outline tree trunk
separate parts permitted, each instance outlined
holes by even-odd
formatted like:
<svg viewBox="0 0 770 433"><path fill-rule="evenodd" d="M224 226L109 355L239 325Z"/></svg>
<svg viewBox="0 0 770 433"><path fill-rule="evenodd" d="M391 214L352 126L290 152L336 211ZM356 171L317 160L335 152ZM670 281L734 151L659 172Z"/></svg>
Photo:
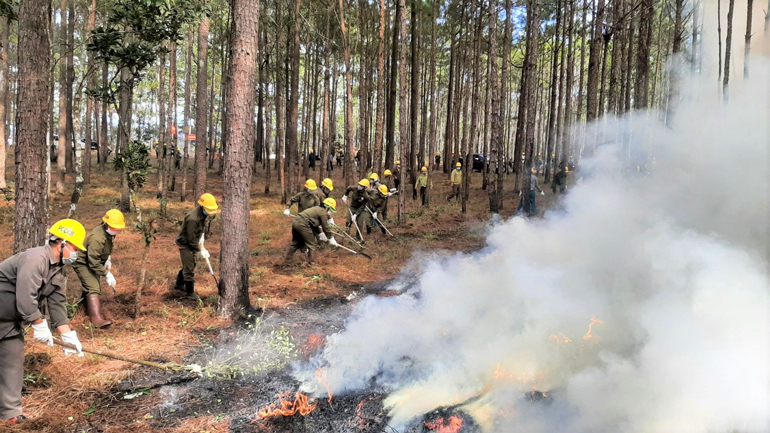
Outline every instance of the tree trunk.
<svg viewBox="0 0 770 433"><path fill-rule="evenodd" d="M374 166L378 173L382 173L383 169L383 129L385 117L385 64L384 60L385 46L385 0L379 0L379 25L378 48L377 96L377 109L376 120ZM388 165L388 168L392 167Z"/></svg>
<svg viewBox="0 0 770 433"><path fill-rule="evenodd" d="M569 0L569 9L568 16L569 22L567 35L569 43L567 63L566 87L565 91L564 122L561 138L561 166L566 168L569 162L572 115L572 88L574 80L574 26L575 0Z"/></svg>
<svg viewBox="0 0 770 433"><path fill-rule="evenodd" d="M436 135L437 131L438 104L436 99L436 49L437 45L436 38L436 20L438 16L438 2L433 2L431 21L431 38L430 40L431 48L429 90L430 118L428 142L428 161L427 163L429 176L432 177L433 170L439 170L438 166L434 166L434 153L437 149ZM426 188L426 206L430 205L430 188ZM431 177L428 182L432 182Z"/></svg>
<svg viewBox="0 0 770 433"><path fill-rule="evenodd" d="M623 55L622 52L624 46L623 35L623 31L625 8L625 1L621 0L615 0L613 7L613 32L614 40L612 50L612 61L609 80L608 91L608 104L607 111L612 114L619 115L619 108L618 104L620 100L621 86L619 82L621 75L621 68Z"/></svg>
<svg viewBox="0 0 770 433"><path fill-rule="evenodd" d="M747 0L747 19L745 39L744 60L744 70L743 72L745 81L749 79L749 63L751 47L752 27L753 4L753 0ZM682 2L684 0L677 0L678 2Z"/></svg>
<svg viewBox="0 0 770 433"><path fill-rule="evenodd" d="M320 177L325 178L331 174L327 172L328 165L332 164L330 157L334 152L332 145L333 138L330 132L330 121L329 123L330 112L331 86L330 82L331 76L331 44L329 40L329 36L332 6L331 3L327 9L324 43L324 54L323 58L324 64L324 91L322 123L321 149L319 154L321 158L320 165Z"/></svg>
<svg viewBox="0 0 770 433"><path fill-rule="evenodd" d="M490 138L491 156L495 156L495 160L491 162L498 166L490 168L486 162L489 155L484 155L485 164L483 169L485 177L487 169L489 169L493 178L487 185L488 190L489 208L491 214L497 214L499 211L499 205L497 193L497 185L496 176L501 176L501 168L497 156L502 147L502 124L500 98L498 91L498 87L497 64L498 60L496 39L497 9L497 0L490 0L488 15L489 27L489 60L487 84L491 101L490 106Z"/></svg>
<svg viewBox="0 0 770 433"><path fill-rule="evenodd" d="M275 85L277 138L277 166L279 169L279 173L282 195L281 202L285 204L289 195L289 189L286 180L286 173L284 159L286 153L286 142L285 119L286 115L284 83L285 84L284 68L285 62L284 36L283 15L282 8L283 0L276 0L276 19L277 23L276 50L277 55L276 60L276 81Z"/></svg>
<svg viewBox="0 0 770 433"><path fill-rule="evenodd" d="M131 124L133 89L133 77L128 67L122 67L120 75L119 106L116 154L119 154L127 148L130 138L131 130ZM121 180L121 193L120 210L124 212L129 212L131 200L127 180L127 172L123 169Z"/></svg>
<svg viewBox="0 0 770 433"><path fill-rule="evenodd" d="M673 29L672 51L673 63L670 71L668 99L667 105L666 124L672 126L679 98L678 88L679 84L679 71L681 67L678 56L681 51L681 45L683 33L683 12L684 0L676 0L675 2L674 31ZM693 26L697 29L697 23L693 21ZM747 69L743 72L747 73ZM747 0L750 2L753 0Z"/></svg>
<svg viewBox="0 0 770 433"><path fill-rule="evenodd" d="M405 3L400 0L396 2L396 16L397 22L393 29L393 35L391 49L389 88L387 124L385 162L385 167L393 167L395 159L395 143L396 105L397 101L396 96L397 83L399 70L398 69L399 65L398 61L400 57L399 51L401 48L399 42L399 20ZM405 157L403 153L399 157L401 158ZM404 172L403 167L398 170Z"/></svg>
<svg viewBox="0 0 770 433"><path fill-rule="evenodd" d="M723 79L723 99L724 103L727 103L729 99L729 76L730 70L731 50L733 23L734 4L735 0L729 0L727 19L727 30L725 42L724 78Z"/></svg>
<svg viewBox="0 0 770 433"><path fill-rule="evenodd" d="M163 199L167 201L167 195L169 191L175 191L176 156L178 152L178 131L176 126L177 80L177 46L175 41L170 42L169 57L169 90L167 116L168 115L166 136L168 137L168 151L166 154L166 162L164 166L166 173L164 177L167 185Z"/></svg>
<svg viewBox="0 0 770 433"><path fill-rule="evenodd" d="M67 0L61 0L60 5L60 35L59 70L59 90L58 113L58 128L57 161L58 176L56 182L56 190L57 194L63 194L67 168L66 163L68 146L67 123L67 57L67 53L68 49L67 44L68 37L67 24ZM46 52L46 56L50 55Z"/></svg>
<svg viewBox="0 0 770 433"><path fill-rule="evenodd" d="M347 185L353 185L353 158L354 154L353 141L353 103L352 80L352 69L350 57L350 34L346 30L343 6L343 0L339 0L340 14L340 23L343 40L344 57L345 67L346 94L345 113L345 151L346 155L345 160L345 181Z"/></svg>
<svg viewBox="0 0 770 433"><path fill-rule="evenodd" d="M194 181L194 198L195 202L206 191L207 175L207 168L208 164L206 151L208 142L207 129L209 101L207 101L208 91L207 87L208 69L208 45L209 23L208 17L204 16L201 20L198 27L198 55L196 95L196 112L195 125L196 137L194 169L195 174ZM210 103L213 105L213 99ZM212 89L214 84L212 81Z"/></svg>
<svg viewBox="0 0 770 433"><path fill-rule="evenodd" d="M411 5L411 83L410 111L409 113L410 123L410 144L408 164L409 170L409 180L412 190L415 184L418 170L417 163L419 136L418 128L420 115L419 113L420 83L419 60L419 51L420 35L418 17L418 13L419 9L418 0L412 0ZM401 115L406 114L402 111Z"/></svg>
<svg viewBox="0 0 770 433"><path fill-rule="evenodd" d="M91 97L87 97L85 135L85 146L82 151L83 158L82 163L83 181L86 185L90 184L91 166L91 143L93 139L93 115L94 99ZM94 88L96 84L95 81L94 60L92 55L88 52L88 61L87 65L88 83L88 88ZM89 12L88 31L89 36L95 26L96 8L96 0L91 0L91 4Z"/></svg>
<svg viewBox="0 0 770 433"><path fill-rule="evenodd" d="M288 193L293 195L300 189L297 184L299 163L300 163L299 156L297 135L298 121L299 81L299 75L300 45L299 32L300 10L301 0L295 0L295 4L291 34L293 38L293 42L289 44L288 54L289 68L290 74L288 78L289 89L289 96L287 110L286 141L287 187Z"/></svg>
<svg viewBox="0 0 770 433"><path fill-rule="evenodd" d="M511 50L511 42L512 0L505 0L506 18L504 29L503 43L503 51L500 82L499 105L497 127L494 126L495 118L493 113L493 134L497 133L499 136L497 139L497 167L494 181L497 185L492 193L495 197L496 207L498 211L503 208L503 203L504 173L508 171L503 169L510 157L504 149L504 129L502 117L506 108L508 95L508 67ZM495 141L494 135L492 140Z"/></svg>
<svg viewBox="0 0 770 433"><path fill-rule="evenodd" d="M558 71L561 67L558 54L560 45L559 36L561 24L561 1L557 0L556 8L555 37L555 43L552 50L553 54L551 74L551 89L549 107L548 127L547 131L546 150L544 153L545 169L545 178L544 182L549 182L551 175L551 155L555 145L557 133L556 129L557 109L557 97L561 97L558 93Z"/></svg>
<svg viewBox="0 0 770 433"><path fill-rule="evenodd" d="M224 135L228 141L224 156L222 225L223 229L220 258L220 274L218 316L232 319L244 315L249 307L249 232L250 210L249 205L253 158L251 141L254 131L255 83L258 43L259 0L231 0L231 19L230 60L228 68L226 110L229 117Z"/></svg>
<svg viewBox="0 0 770 433"><path fill-rule="evenodd" d="M0 179L0 188L6 188L6 146L8 145L6 125L7 105L5 97L8 91L9 85L9 75L8 52L9 34L10 20L6 17L0 17L0 37L2 37L0 49L0 141Z"/></svg>
<svg viewBox="0 0 770 433"><path fill-rule="evenodd" d="M108 145L109 141L108 134L108 112L109 104L105 99L102 103L100 113L101 117L99 139L100 169L102 172L105 170L108 153ZM102 86L105 87L107 86L109 71L109 65L105 61L102 67Z"/></svg>
<svg viewBox="0 0 770 433"><path fill-rule="evenodd" d="M479 94L481 78L481 62L480 47L483 25L483 18L482 7L479 8L474 45L473 78L471 94L469 103L472 103L468 141L465 140L465 128L463 132L464 142L462 153L464 165L463 188L463 194L461 202L461 209L463 214L467 213L467 204L470 192L470 181L473 171L473 149L476 149L479 111Z"/></svg>
<svg viewBox="0 0 770 433"><path fill-rule="evenodd" d="M587 107L586 118L587 122L591 122L598 117L599 108L598 101L598 89L600 77L602 42L603 41L602 32L603 23L605 8L605 0L598 0L598 5L593 15L593 26L590 45L590 49L588 66L587 89ZM593 143L590 148L593 149Z"/></svg>
<svg viewBox="0 0 770 433"><path fill-rule="evenodd" d="M67 53L66 104L66 169L68 173L74 173L74 154L75 148L79 143L79 137L73 139L73 89L75 76L74 61L74 52L75 48L74 41L74 27L75 23L74 8L74 1L68 1L68 8L67 33Z"/></svg>
<svg viewBox="0 0 770 433"><path fill-rule="evenodd" d="M533 165L536 135L537 99L537 90L538 85L537 66L538 44L540 23L539 14L539 0L529 0L529 7L527 11L527 30L530 37L527 38L526 64L527 84L529 88L527 94L528 100L526 106L527 112L525 151L526 162L524 163L522 191L523 209L525 215L529 216L531 211L529 196L531 187L529 179L530 175L529 172Z"/></svg>
<svg viewBox="0 0 770 433"><path fill-rule="evenodd" d="M718 81L722 81L722 45L721 22L721 0L717 0L717 15L718 23L717 27L718 43Z"/></svg>
<svg viewBox="0 0 770 433"><path fill-rule="evenodd" d="M46 239L49 219L48 194L48 179L50 170L49 149L46 143L46 136L48 132L49 111L51 107L50 57L50 34L51 2L47 0L26 0L19 3L18 18L18 77L16 121L15 157L16 201L14 213L14 253L33 247L43 245Z"/></svg>
<svg viewBox="0 0 770 433"><path fill-rule="evenodd" d="M400 153L402 159L407 153L409 141L408 140L409 127L407 115L408 111L406 63L406 47L402 46L398 48L399 52L398 65L399 91L399 131ZM405 0L398 0L398 21L399 37L396 45L406 44L406 11ZM402 191L398 196L398 206L397 217L399 224L405 223L405 212L404 207L405 195L403 191L405 188L405 166L403 165L399 172L400 182ZM395 68L395 63L390 67Z"/></svg>
<svg viewBox="0 0 770 433"><path fill-rule="evenodd" d="M180 201L183 202L186 200L188 169L190 142L189 136L191 132L190 118L191 112L192 82L192 60L194 40L194 31L191 24L188 29L187 44L187 49L185 59L185 92L183 128L183 166L182 190L180 196Z"/></svg>
<svg viewBox="0 0 770 433"><path fill-rule="evenodd" d="M452 120L453 114L454 99L457 97L454 95L455 69L455 62L456 52L455 44L454 27L450 24L450 47L449 70L448 80L447 101L444 141L443 173L448 173L450 169L450 155L453 139L453 133L454 129Z"/></svg>
<svg viewBox="0 0 770 433"><path fill-rule="evenodd" d="M167 83L166 76L166 54L164 50L159 59L158 74L158 128L159 142L157 159L158 163L158 195L161 200L165 200L167 191L167 183L165 179L166 173L167 155L169 152L169 146L167 136L168 125L166 123L168 119L166 109L167 105L166 100L166 87ZM161 204L161 215L165 215L165 205Z"/></svg>
<svg viewBox="0 0 770 433"><path fill-rule="evenodd" d="M650 75L650 45L652 41L652 33L654 18L654 0L642 0L641 9L639 42L637 53L637 69L634 100L634 108L638 110L643 110L648 108L649 81Z"/></svg>

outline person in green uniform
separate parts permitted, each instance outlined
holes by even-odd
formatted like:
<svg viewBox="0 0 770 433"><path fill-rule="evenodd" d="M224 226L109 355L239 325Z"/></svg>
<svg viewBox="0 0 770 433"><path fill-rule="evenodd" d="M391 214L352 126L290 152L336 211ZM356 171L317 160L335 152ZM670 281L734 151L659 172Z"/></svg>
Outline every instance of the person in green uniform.
<svg viewBox="0 0 770 433"><path fill-rule="evenodd" d="M291 215L290 209L293 204L297 202L298 213L300 213L307 209L320 205L321 201L318 193L318 189L316 183L313 179L307 179L305 183L305 190L298 193L293 196L286 205L286 209L284 211L284 215L289 216Z"/></svg>
<svg viewBox="0 0 770 433"><path fill-rule="evenodd" d="M196 260L197 253L205 260L211 256L204 246L205 235L208 225L209 218L213 216L218 207L216 200L212 194L204 193L198 201L198 205L186 215L179 234L176 240L176 244L179 249L182 264L182 268L178 273L174 291L181 292L194 299L198 298L194 290L194 283Z"/></svg>
<svg viewBox="0 0 770 433"><path fill-rule="evenodd" d="M313 264L316 258L316 251L319 246L318 241L329 242L333 247L338 245L329 228L329 220L334 221L331 218L332 213L336 213L336 201L332 198L326 198L321 206L313 207L302 212L294 218L292 225L292 242L285 257L284 263L288 263L296 251L307 248L308 251L307 260L309 264Z"/></svg>
<svg viewBox="0 0 770 433"><path fill-rule="evenodd" d="M367 202L367 197L366 190L370 187L370 183L368 179L361 179L356 186L349 186L346 190L345 194L341 200L349 206L349 214L347 218L346 228L348 231L358 217L365 211L365 206ZM363 228L359 225L359 229Z"/></svg>
<svg viewBox="0 0 770 433"><path fill-rule="evenodd" d="M64 349L65 355L76 354L83 356L82 347L76 332L70 328L67 314L63 267L76 261L80 251L84 251L85 229L79 222L71 219L57 221L49 230L49 242L44 246L30 248L12 256L0 263L0 418L15 423L26 421L22 408L22 397L24 353L24 338L23 323L31 323L34 339L53 347L54 342L51 330L39 307L44 301L47 305L52 325L58 330L63 341L75 346L77 350Z"/></svg>
<svg viewBox="0 0 770 433"><path fill-rule="evenodd" d="M426 202L427 188L428 178L427 167L423 166L421 169L421 173L418 177L415 184L415 190L419 190L422 204L422 206L426 206Z"/></svg>
<svg viewBox="0 0 770 433"><path fill-rule="evenodd" d="M452 192L447 198L448 203L453 198L459 199L461 195L461 187L463 174L461 170L462 170L462 163L458 162L455 165L456 168L452 172L450 176L450 185L452 189Z"/></svg>
<svg viewBox="0 0 770 433"><path fill-rule="evenodd" d="M373 228L379 227L383 234L387 234L385 230L381 225L377 223L377 220L381 221L385 219L385 215L387 211L388 199L390 194L386 185L380 185L376 192L368 192L367 211L362 213L361 220L362 227L366 226L367 234L370 234Z"/></svg>
<svg viewBox="0 0 770 433"><path fill-rule="evenodd" d="M330 178L326 178L322 181L320 189L323 194L323 199L322 197L321 202L327 198L329 198L334 188L333 186L333 182Z"/></svg>
<svg viewBox="0 0 770 433"><path fill-rule="evenodd" d="M111 271L111 254L115 236L126 227L124 216L118 209L111 209L104 216L101 224L94 228L85 240L86 254L78 256L73 268L81 283L82 289L81 300L85 300L86 310L92 325L97 328L105 328L110 326L112 322L102 317L100 301L101 288L100 283L100 277L105 277L106 284L115 290L117 283L115 278Z"/></svg>
<svg viewBox="0 0 770 433"><path fill-rule="evenodd" d="M392 189L393 179L393 174L390 169L386 169L383 173L383 179L382 183L386 185L390 191L391 187Z"/></svg>

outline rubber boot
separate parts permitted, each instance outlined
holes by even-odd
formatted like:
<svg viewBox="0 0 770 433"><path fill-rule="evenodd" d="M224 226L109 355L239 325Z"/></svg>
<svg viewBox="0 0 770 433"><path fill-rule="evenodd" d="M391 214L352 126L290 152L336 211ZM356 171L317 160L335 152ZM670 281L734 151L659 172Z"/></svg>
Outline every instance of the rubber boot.
<svg viewBox="0 0 770 433"><path fill-rule="evenodd" d="M194 281L185 281L184 284L185 291L187 295L187 298L198 301L201 298L195 293L194 286Z"/></svg>
<svg viewBox="0 0 770 433"><path fill-rule="evenodd" d="M286 266L289 265L292 258L294 254L297 250L294 246L290 246L285 256L283 261L282 266Z"/></svg>
<svg viewBox="0 0 770 433"><path fill-rule="evenodd" d="M307 262L309 265L313 265L315 261L317 255L315 250L309 249L308 252L307 258Z"/></svg>
<svg viewBox="0 0 770 433"><path fill-rule="evenodd" d="M103 318L101 312L100 298L98 294L87 294L86 299L87 311L91 322L94 327L99 328L106 328L110 326L112 322Z"/></svg>
<svg viewBox="0 0 770 433"><path fill-rule="evenodd" d="M175 284L174 288L175 290L184 291L185 289L185 283L183 279L183 274L182 270L180 270L177 275L176 283Z"/></svg>

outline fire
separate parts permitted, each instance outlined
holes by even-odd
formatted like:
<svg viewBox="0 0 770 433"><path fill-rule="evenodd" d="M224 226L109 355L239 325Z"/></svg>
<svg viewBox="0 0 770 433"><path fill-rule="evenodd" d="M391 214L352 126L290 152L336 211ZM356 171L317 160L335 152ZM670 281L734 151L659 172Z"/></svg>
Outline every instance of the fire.
<svg viewBox="0 0 770 433"><path fill-rule="evenodd" d="M302 346L301 350L304 354L309 355L315 352L323 346L324 342L324 336L319 334L313 334L308 337L307 343Z"/></svg>
<svg viewBox="0 0 770 433"><path fill-rule="evenodd" d="M290 400L290 393L288 392L278 396L279 400L278 404L271 404L258 412L258 417L255 421L279 416L287 417L292 416L298 413L303 416L306 416L316 409L317 403L310 404L307 396L299 392L296 391L294 401Z"/></svg>
<svg viewBox="0 0 770 433"><path fill-rule="evenodd" d="M333 394L328 384L326 370L318 367L315 374L316 380L326 388L328 396L328 402L331 403L333 396Z"/></svg>
<svg viewBox="0 0 770 433"><path fill-rule="evenodd" d="M446 424L444 418L440 418L436 419L434 423L428 422L425 423L425 426L429 429L433 430L437 433L458 433L462 427L464 420L456 415L452 415Z"/></svg>
<svg viewBox="0 0 770 433"><path fill-rule="evenodd" d="M594 324L598 324L602 325L605 323L601 320L597 319L594 317L592 317L589 326L587 333L583 336L583 340L587 340L592 338L593 337L592 332L592 328Z"/></svg>

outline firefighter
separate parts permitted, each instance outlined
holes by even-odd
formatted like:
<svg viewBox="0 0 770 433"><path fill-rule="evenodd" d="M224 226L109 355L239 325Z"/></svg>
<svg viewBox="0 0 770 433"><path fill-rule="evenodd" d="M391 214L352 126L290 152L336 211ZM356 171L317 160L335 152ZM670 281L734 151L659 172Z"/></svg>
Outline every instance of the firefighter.
<svg viewBox="0 0 770 433"><path fill-rule="evenodd" d="M321 202L327 198L329 198L334 188L333 186L333 182L330 178L326 178L321 182L321 186L320 190L323 194L323 197L321 198Z"/></svg>
<svg viewBox="0 0 770 433"><path fill-rule="evenodd" d="M423 166L421 169L421 173L417 179L415 185L415 191L419 190L422 204L422 207L426 205L427 184L428 180L427 166Z"/></svg>
<svg viewBox="0 0 770 433"><path fill-rule="evenodd" d="M370 184L370 189L375 190L379 187L380 183L380 180L378 174L373 172L368 175L368 179Z"/></svg>
<svg viewBox="0 0 770 433"><path fill-rule="evenodd" d="M382 183L386 185L389 190L392 186L393 178L393 174L391 170L387 169L383 171L383 181Z"/></svg>
<svg viewBox="0 0 770 433"><path fill-rule="evenodd" d="M216 200L212 194L206 193L200 196L197 206L186 215L179 234L176 240L176 244L179 249L182 264L182 268L178 273L176 283L174 287L176 294L180 292L193 299L199 299L194 290L194 283L196 260L196 254L200 255L202 259L207 260L210 256L204 245L205 233L209 230L210 224L218 207Z"/></svg>
<svg viewBox="0 0 770 433"><path fill-rule="evenodd" d="M111 254L115 237L125 228L125 221L124 216L118 209L111 209L102 217L102 223L93 229L86 239L85 244L86 254L79 255L77 261L73 264L73 268L81 283L82 289L81 300L85 300L86 311L93 326L97 328L108 328L112 322L102 317L100 301L101 288L100 283L100 277L105 277L105 282L115 290L117 283L115 278L111 271Z"/></svg>
<svg viewBox="0 0 770 433"><path fill-rule="evenodd" d="M461 187L463 175L462 170L462 165L459 161L455 165L455 170L452 171L450 178L450 185L452 189L452 192L447 198L448 203L453 198L459 199L461 195Z"/></svg>
<svg viewBox="0 0 770 433"><path fill-rule="evenodd" d="M370 187L370 183L368 179L361 179L356 186L349 186L346 190L345 194L341 200L349 206L349 213L346 224L346 228L348 231L361 213L365 211L365 206L367 202L367 197L366 190Z"/></svg>
<svg viewBox="0 0 770 433"><path fill-rule="evenodd" d="M369 191L367 205L368 209L362 214L361 227L366 226L367 233L370 234L373 228L380 227L383 234L386 234L385 229L375 221L378 220L382 221L386 218L388 199L390 195L389 191L386 185L380 185L376 191Z"/></svg>
<svg viewBox="0 0 770 433"><path fill-rule="evenodd" d="M298 213L300 213L307 209L320 205L321 201L317 192L317 187L316 182L312 179L307 179L304 185L305 190L294 195L285 206L284 215L291 216L290 209L293 204L297 202Z"/></svg>
<svg viewBox="0 0 770 433"><path fill-rule="evenodd" d="M441 159L441 153L436 151L434 161L435 159L435 170L439 170L440 169Z"/></svg>
<svg viewBox="0 0 770 433"><path fill-rule="evenodd" d="M398 161L395 161L395 167L393 171L394 184L394 188L398 190L400 185L400 168L401 170L400 164L400 160L396 160Z"/></svg>
<svg viewBox="0 0 770 433"><path fill-rule="evenodd" d="M334 221L331 217L332 213L336 213L336 201L332 198L328 198L323 201L322 205L313 207L302 212L293 219L292 226L292 242L286 254L284 263L288 262L296 251L302 249L307 248L308 252L307 259L308 264L313 264L316 258L316 251L319 246L318 241L326 242L335 247L339 245L331 234L329 227L329 221Z"/></svg>
<svg viewBox="0 0 770 433"><path fill-rule="evenodd" d="M64 349L64 355L76 354L83 357L82 346L75 331L70 328L67 314L63 267L76 261L81 252L85 251L85 228L78 222L71 219L64 219L53 224L48 231L50 235L47 245L28 249L16 254L0 263L0 418L16 423L26 421L22 409L22 397L24 353L24 334L21 323L31 323L34 339L53 347L54 342L51 330L39 307L42 302L46 302L53 327L57 329L63 341L75 346L77 350Z"/></svg>
<svg viewBox="0 0 770 433"><path fill-rule="evenodd" d="M537 216L536 203L536 192L537 190L542 196L546 195L540 185L536 175L537 171L535 167L531 168L529 199L530 203L530 217ZM523 196L517 209L517 214L521 212L523 208L524 198Z"/></svg>

